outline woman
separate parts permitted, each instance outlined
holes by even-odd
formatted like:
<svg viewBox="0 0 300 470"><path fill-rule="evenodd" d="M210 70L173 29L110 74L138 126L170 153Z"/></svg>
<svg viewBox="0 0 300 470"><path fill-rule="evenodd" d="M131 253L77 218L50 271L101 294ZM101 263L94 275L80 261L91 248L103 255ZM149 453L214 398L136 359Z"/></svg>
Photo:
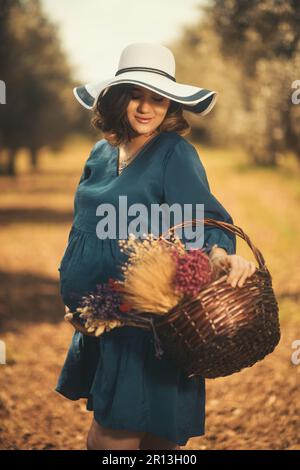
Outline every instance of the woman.
<svg viewBox="0 0 300 470"><path fill-rule="evenodd" d="M125 259L119 248L117 239L113 237L100 237L96 229L99 218L95 213L100 204L112 204L120 216L119 195L126 196L129 208L140 202L150 209L152 204L192 204L204 204L204 216L233 223L231 216L211 193L204 168L194 147L183 137L191 128L181 113L184 109L204 116L213 106L216 98L216 92L175 82L175 58L170 50L157 44L138 43L129 45L123 50L115 77L95 85L80 86L73 91L81 105L94 110L93 124L102 131L105 137L94 146L86 163L75 195L74 219L66 250L60 265L61 294L67 310L76 308L79 297L110 278L121 278L120 266ZM87 439L87 449L179 449L190 437L204 434L205 412L205 382L203 377L187 378L165 355L160 359L156 359L151 331L130 327L121 327L105 333L98 338L75 332L55 390L71 400L87 398L87 409L95 412ZM255 265L236 254L236 240L233 234L217 228L207 227L204 231L204 241L207 252L217 267L227 264L230 268L227 281L234 287L242 285L255 269Z"/></svg>

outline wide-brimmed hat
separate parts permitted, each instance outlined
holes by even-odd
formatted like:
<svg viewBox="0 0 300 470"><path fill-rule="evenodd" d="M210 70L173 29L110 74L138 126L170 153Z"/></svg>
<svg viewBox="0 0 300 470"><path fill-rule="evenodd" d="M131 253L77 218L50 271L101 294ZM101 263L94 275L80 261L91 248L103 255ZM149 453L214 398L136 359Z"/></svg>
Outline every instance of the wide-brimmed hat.
<svg viewBox="0 0 300 470"><path fill-rule="evenodd" d="M118 69L115 76L95 83L90 83L78 86L73 89L74 94L77 100L87 109L92 109L96 103L99 95L102 90L106 89L105 94L109 87L127 83L134 84L144 87L183 105L183 109L197 114L204 115L208 113L213 107L216 101L217 96L217 92L203 88L176 82L175 73L176 64L174 56L170 49L159 44L151 43L134 43L127 46L122 52L119 60Z"/></svg>

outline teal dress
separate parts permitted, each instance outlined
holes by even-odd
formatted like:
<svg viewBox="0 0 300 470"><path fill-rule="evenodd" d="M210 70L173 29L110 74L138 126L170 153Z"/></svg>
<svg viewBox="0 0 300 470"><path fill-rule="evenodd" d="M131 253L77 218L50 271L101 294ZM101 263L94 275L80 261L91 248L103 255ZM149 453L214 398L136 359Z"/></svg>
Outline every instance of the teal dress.
<svg viewBox="0 0 300 470"><path fill-rule="evenodd" d="M204 204L204 216L232 223L232 217L211 193L205 170L194 146L175 132L161 132L146 144L123 172L118 174L118 150L105 139L98 141L93 148L86 162L76 191L74 203L74 217L66 248L59 267L61 296L63 301L71 310L75 310L81 296L93 290L98 283L107 282L109 278L122 279L120 267L127 257L119 248L118 239L98 237L95 229L100 217L95 213L99 204L108 203L114 205L118 216L119 195L126 195L128 207L135 203L143 203L148 209L154 203L181 204ZM205 379L199 376L188 378L184 372L178 369L165 353L159 359L155 354L155 347L152 331L126 326L105 333L98 338L84 335L75 330L55 390L72 401L85 397L87 410L93 411L95 420L104 427L152 433L180 445L185 445L190 437L203 435L205 428ZM218 228L208 227L204 231L204 244L207 251L216 243L231 255L236 251L236 236Z"/></svg>

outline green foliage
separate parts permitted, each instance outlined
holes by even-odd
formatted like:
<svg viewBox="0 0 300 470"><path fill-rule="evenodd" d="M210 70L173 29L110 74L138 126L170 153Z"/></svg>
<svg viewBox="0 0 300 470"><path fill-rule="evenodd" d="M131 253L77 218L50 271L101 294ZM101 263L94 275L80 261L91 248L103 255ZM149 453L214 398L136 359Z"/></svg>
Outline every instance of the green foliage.
<svg viewBox="0 0 300 470"><path fill-rule="evenodd" d="M193 125L200 130L199 135L215 145L234 145L239 144L246 149L252 162L265 165L276 165L281 157L287 151L293 152L300 162L300 105L292 104L293 82L300 79L300 3L295 0L255 0L250 2L245 0L211 0L196 24L185 29L182 36L174 45L175 53L180 56L179 67L179 78L193 84L218 91L218 101L212 112L203 119L193 118Z"/></svg>
<svg viewBox="0 0 300 470"><path fill-rule="evenodd" d="M247 74L251 73L255 75L255 66L258 60L293 59L294 55L299 52L300 30L299 26L300 16L300 3L296 0L254 0L250 1L244 0L213 0L212 5L207 11L212 17L215 31L219 34L222 39L221 47L225 55L233 55L239 58L240 64L244 67Z"/></svg>
<svg viewBox="0 0 300 470"><path fill-rule="evenodd" d="M55 149L60 147L66 135L76 126L76 122L80 113L76 116L76 109L72 93L72 71L67 61L66 56L61 47L56 26L47 19L41 8L39 0L0 0L0 26L1 34L0 61L1 65L0 78L6 82L6 105L1 106L0 123L0 148L7 150L9 155L7 173L15 174L15 162L17 151L23 147L29 150L31 157L32 165L36 167L39 148L46 146Z"/></svg>

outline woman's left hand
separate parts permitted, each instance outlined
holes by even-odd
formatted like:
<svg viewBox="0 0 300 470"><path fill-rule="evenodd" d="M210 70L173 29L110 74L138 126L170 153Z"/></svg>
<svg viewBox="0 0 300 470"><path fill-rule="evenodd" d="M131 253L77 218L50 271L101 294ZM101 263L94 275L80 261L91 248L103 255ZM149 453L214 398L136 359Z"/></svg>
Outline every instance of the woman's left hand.
<svg viewBox="0 0 300 470"><path fill-rule="evenodd" d="M218 254L214 254L211 258L211 260L216 268L221 268L224 266L230 268L230 271L227 278L226 282L230 284L233 287L242 287L246 279L254 274L256 267L255 263L246 259L239 255L229 255L222 249L218 247ZM225 253L220 254L220 250Z"/></svg>

